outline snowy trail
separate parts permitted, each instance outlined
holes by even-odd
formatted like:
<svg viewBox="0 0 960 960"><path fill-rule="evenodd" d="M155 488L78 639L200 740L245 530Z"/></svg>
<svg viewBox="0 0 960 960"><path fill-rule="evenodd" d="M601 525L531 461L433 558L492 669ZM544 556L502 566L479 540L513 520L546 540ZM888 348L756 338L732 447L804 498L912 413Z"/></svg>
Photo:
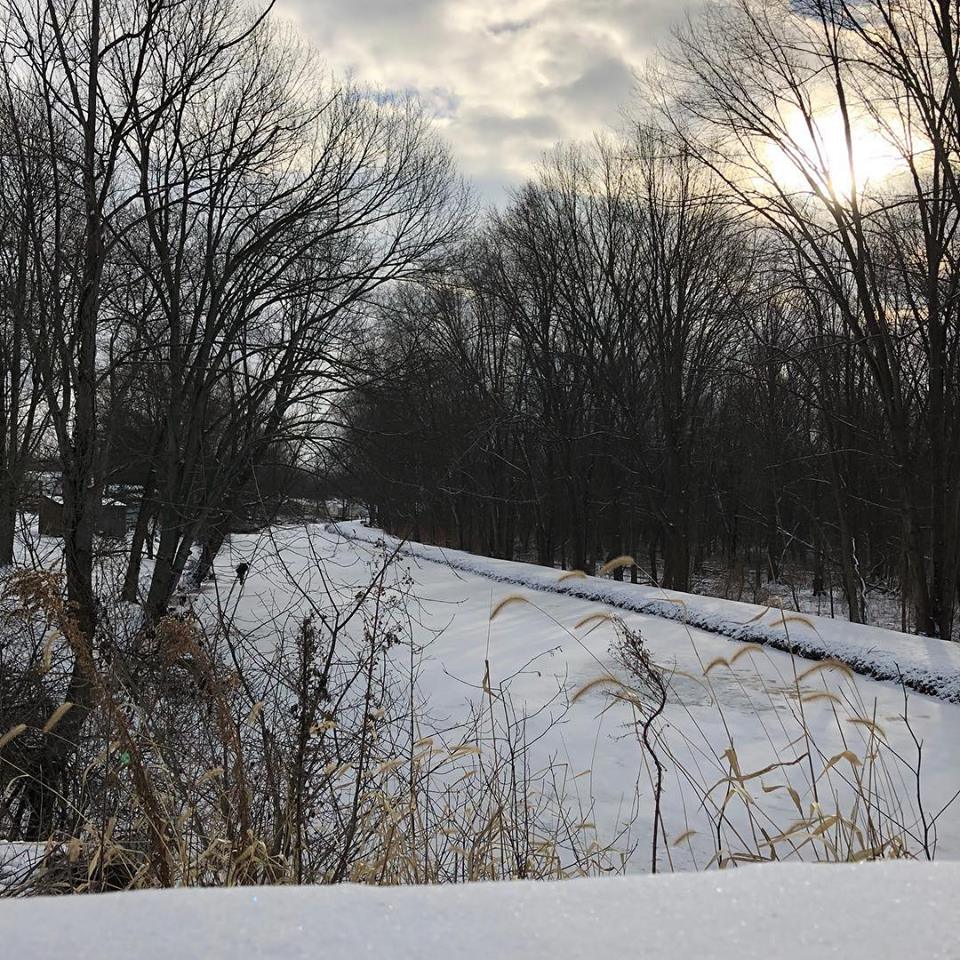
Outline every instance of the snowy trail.
<svg viewBox="0 0 960 960"><path fill-rule="evenodd" d="M769 865L709 875L574 880L563 883L490 883L440 887L295 887L154 891L79 897L38 898L0 903L5 956L24 958L69 957L73 960L165 960L171 958L294 960L359 960L365 958L408 960L474 960L515 957L527 960L568 960L604 957L704 958L708 960L808 960L830 956L896 960L909 956L934 960L958 957L955 923L956 899L960 891L960 865L887 863L856 866Z"/></svg>
<svg viewBox="0 0 960 960"><path fill-rule="evenodd" d="M663 590L593 577L558 582L559 571L520 562L499 560L408 541L401 546L404 554L524 588L567 595L621 609L677 621L734 640L767 645L811 660L838 659L856 672L871 679L904 684L915 691L960 704L960 644L826 618L804 615L791 620L791 613L746 603ZM354 522L333 525L343 536L369 543L382 540L394 547L400 541L381 532Z"/></svg>
<svg viewBox="0 0 960 960"><path fill-rule="evenodd" d="M629 627L640 630L654 660L670 672L671 697L664 717L665 735L680 762L703 782L716 783L728 773L722 754L733 741L743 770L759 770L784 754L793 756L798 704L794 687L798 660L772 646L704 677L704 666L749 647L746 643L701 630L675 619L612 608L569 592L534 587L525 604L511 604L491 623L490 611L502 597L518 592L516 570L545 585L557 572L487 560L497 577L426 560L410 550L392 567L391 584L405 583L411 603L410 628L414 642L423 649L417 682L437 731L463 721L483 699L481 684L487 667L494 690L503 684L512 703L526 713L535 766L555 768L577 820L595 830L598 843L635 851L630 870L649 870L651 788L626 709L612 707L600 692L570 706L569 695L586 681L621 670L610 648L616 634L608 623L589 632L573 629L583 615L604 609L619 613ZM241 629L276 631L294 633L312 598L321 598L334 582L347 598L368 580L385 553L370 530L363 541L316 526L277 528L267 534L235 537L218 559L218 583L197 602L222 605ZM804 704L804 723L827 757L848 748L862 755L867 748L865 730L849 723L856 715L876 717L892 747L909 758L914 747L904 719L904 691L893 684L832 673L803 683L814 693L829 684L845 701L839 725L836 706L829 701ZM960 705L924 695L909 695L909 722L924 744L923 800L929 812L946 804L960 786ZM664 817L669 845L660 845L661 869L703 869L717 851L710 825L680 768L672 765L667 774ZM796 820L796 812L785 791L767 793L759 788L790 781L806 806L815 798L793 768L752 782L757 808L781 825ZM960 806L954 804L937 824L937 857L960 858ZM897 784L910 828L919 836L918 811L912 804L915 784L908 779ZM236 585L232 569L241 560L252 563L243 589ZM697 833L675 848L671 843L690 829Z"/></svg>

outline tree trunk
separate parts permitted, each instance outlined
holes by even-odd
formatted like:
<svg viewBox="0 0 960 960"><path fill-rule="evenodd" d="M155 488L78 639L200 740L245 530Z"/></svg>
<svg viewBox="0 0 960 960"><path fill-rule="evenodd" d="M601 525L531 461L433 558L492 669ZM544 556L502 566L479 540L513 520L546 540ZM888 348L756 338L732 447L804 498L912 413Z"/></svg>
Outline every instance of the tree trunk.
<svg viewBox="0 0 960 960"><path fill-rule="evenodd" d="M14 561L14 548L17 520L17 506L18 492L11 483L7 482L0 487L0 567L13 565Z"/></svg>
<svg viewBox="0 0 960 960"><path fill-rule="evenodd" d="M139 580L144 548L148 536L150 523L155 509L155 504L152 499L154 483L154 473L152 469L144 488L131 543L130 552L121 596L124 601L135 603L139 601Z"/></svg>
<svg viewBox="0 0 960 960"><path fill-rule="evenodd" d="M196 566L193 571L193 586L199 590L202 585L211 575L214 563L225 541L230 522L229 516L223 515L214 523L208 525L199 539L201 550Z"/></svg>

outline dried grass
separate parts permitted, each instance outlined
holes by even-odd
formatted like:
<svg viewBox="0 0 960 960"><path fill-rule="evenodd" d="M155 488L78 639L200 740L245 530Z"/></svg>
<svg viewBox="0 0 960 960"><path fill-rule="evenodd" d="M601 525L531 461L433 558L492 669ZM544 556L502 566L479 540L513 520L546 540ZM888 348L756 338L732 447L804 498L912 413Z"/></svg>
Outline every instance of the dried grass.
<svg viewBox="0 0 960 960"><path fill-rule="evenodd" d="M511 605L520 604L529 604L529 600L521 594L509 594L496 603L489 616L490 621L495 620L502 611Z"/></svg>

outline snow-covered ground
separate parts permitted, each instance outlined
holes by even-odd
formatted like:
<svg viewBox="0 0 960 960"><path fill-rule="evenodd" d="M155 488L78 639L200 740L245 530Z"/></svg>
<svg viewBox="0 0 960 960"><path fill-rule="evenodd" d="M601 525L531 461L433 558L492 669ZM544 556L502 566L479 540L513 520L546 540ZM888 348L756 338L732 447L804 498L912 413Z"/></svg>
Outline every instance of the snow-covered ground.
<svg viewBox="0 0 960 960"><path fill-rule="evenodd" d="M937 857L960 858L960 804L951 805L931 827L931 821L960 788L960 704L912 692L907 701L910 726L922 745L922 809L915 800L916 785L907 765L917 763L917 747L906 722L904 690L896 684L823 669L796 683L812 664L769 645L759 648L738 637L729 625L747 622L763 609L727 601L687 597L679 604L638 587L601 580L558 582L558 571L411 546L391 571L390 581L411 595L410 631L423 650L418 683L436 730L450 729L484 701L483 680L528 716L526 733L535 767L550 771L580 830L595 834L597 845L631 855L628 870L650 870L652 794L649 772L625 706L612 703L601 688L570 704L570 694L589 680L610 674L629 680L611 650L613 624L599 620L582 630L574 627L587 613L619 613L627 626L640 631L653 658L671 678L661 741L671 754L665 777L664 828L657 856L660 870L700 869L715 862L718 854L753 848L797 822L799 810L853 817L852 767L873 752L886 758L876 772L879 792L894 806L895 825L873 810L883 833L904 832L911 852L922 857L935 839ZM240 628L256 631L292 630L309 605L334 585L345 596L367 581L384 548L377 533L354 525L343 533L314 526L278 528L260 535L234 536L218 559L218 578L196 602L199 614L216 605ZM786 623L789 638L803 632L832 645L821 654L858 652L947 676L958 664L956 652L945 644L823 620ZM731 748L744 779L722 809L727 828L718 838L716 816L730 787ZM785 636L772 611L746 628L763 629L762 638ZM709 633L677 618L678 607L692 621L728 627ZM500 600L517 592L528 602L511 602L491 621L490 614ZM232 570L241 560L252 564L244 586L238 584ZM630 611L643 603L666 617ZM800 855L817 857L809 836ZM746 775L782 763L751 779Z"/></svg>
<svg viewBox="0 0 960 960"><path fill-rule="evenodd" d="M960 888L960 864L886 864L854 866L775 865L693 876L610 878L551 883L510 883L436 887L341 887L157 891L56 899L40 898L0 903L3 955L14 959L68 957L72 960L166 960L170 958L297 960L301 958L437 960L609 958L626 957L795 960L830 957L956 959L956 903Z"/></svg>
<svg viewBox="0 0 960 960"><path fill-rule="evenodd" d="M406 627L418 653L417 686L426 706L420 722L448 732L492 699L525 715L531 765L550 774L578 828L624 858L627 877L425 888L367 887L180 890L0 901L3 956L93 958L240 957L291 960L301 957L544 958L635 956L745 958L871 957L957 957L955 918L960 878L960 846L960 807L947 805L960 786L960 705L951 701L949 678L958 665L956 651L947 645L825 620L775 622L773 610L696 597L665 597L645 588L592 579L560 581L558 571L458 554L412 544L387 571L387 592L405 596ZM310 609L355 595L396 545L357 525L331 531L315 524L232 537L217 561L217 579L190 601L200 618L222 617L265 646L294 631ZM658 877L635 876L650 869L653 789L629 710L598 687L572 702L572 693L594 678L610 675L631 682L615 653L616 622L602 618L577 626L589 614L615 615L640 635L670 684L658 742L666 767ZM719 846L728 858L740 848L770 852L762 837L793 829L782 855L820 860L829 831L796 830L798 809L826 824L831 810L861 824L871 819L887 835L900 832L920 862L936 837L938 863L896 862L832 865L776 863L694 875L662 874L716 865ZM801 630L823 645L815 654L845 656L856 664L895 662L943 685L940 698L904 690L895 683L823 668L781 650ZM875 763L877 796L894 800L883 808L857 810L851 778L870 763L869 751L886 759ZM0 881L31 867L39 850L12 844L0 846ZM917 742L922 743L922 809L909 767L917 762ZM251 565L243 585L233 572L240 561ZM398 669L412 647L399 646Z"/></svg>

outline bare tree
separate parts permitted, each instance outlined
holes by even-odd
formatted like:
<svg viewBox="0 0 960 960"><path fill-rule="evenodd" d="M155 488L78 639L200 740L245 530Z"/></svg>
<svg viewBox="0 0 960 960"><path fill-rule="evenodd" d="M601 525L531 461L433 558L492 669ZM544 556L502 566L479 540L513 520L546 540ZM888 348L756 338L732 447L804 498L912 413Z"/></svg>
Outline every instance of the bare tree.
<svg viewBox="0 0 960 960"><path fill-rule="evenodd" d="M960 436L956 432L956 326L951 321L957 280L953 250L958 201L949 151L956 51L945 59L920 53L915 32L942 38L955 15L934 5L873 3L862 7L818 0L792 11L783 3L740 0L697 21L681 38L678 57L684 76L674 108L693 118L703 136L689 139L749 212L777 231L802 265L800 291L826 292L840 312L847 334L862 353L882 402L887 432L898 465L903 542L918 630L935 635L951 636L960 538L957 477ZM866 136L880 138L894 157L893 169L873 180L862 143ZM913 76L918 57L937 65L925 80ZM939 107L931 114L934 89Z"/></svg>

